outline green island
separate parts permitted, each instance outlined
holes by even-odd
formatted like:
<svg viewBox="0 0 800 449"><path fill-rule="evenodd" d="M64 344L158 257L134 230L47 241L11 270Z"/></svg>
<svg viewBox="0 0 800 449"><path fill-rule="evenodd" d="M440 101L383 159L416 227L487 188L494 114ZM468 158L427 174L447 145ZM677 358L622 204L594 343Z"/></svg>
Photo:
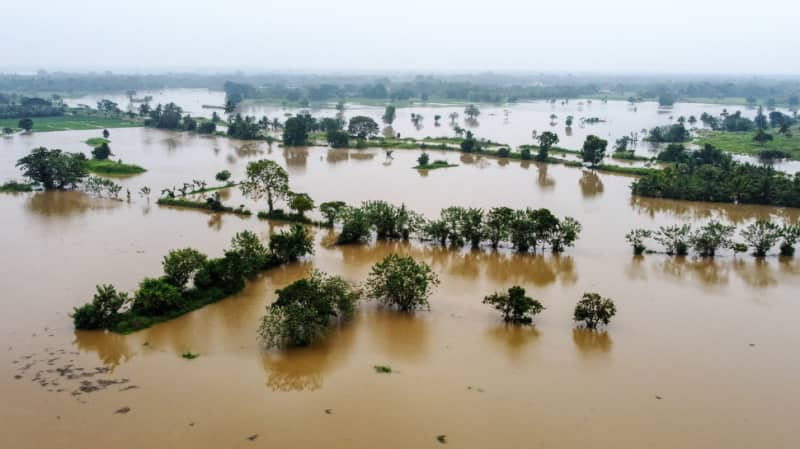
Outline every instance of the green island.
<svg viewBox="0 0 800 449"><path fill-rule="evenodd" d="M124 163L118 161L108 160L86 159L84 163L87 171L98 174L117 176L134 175L143 173L147 170L137 165Z"/></svg>
<svg viewBox="0 0 800 449"><path fill-rule="evenodd" d="M432 170L444 168L457 167L459 164L452 164L445 161L433 161L432 163L426 164L422 164L412 167L413 169L422 170Z"/></svg>
<svg viewBox="0 0 800 449"><path fill-rule="evenodd" d="M778 133L773 134L773 139L760 142L754 139L754 132L710 130L698 130L694 142L701 146L708 144L732 153L758 156L765 150L779 151L786 154L790 158L794 160L800 160L800 127L793 127L789 136Z"/></svg>

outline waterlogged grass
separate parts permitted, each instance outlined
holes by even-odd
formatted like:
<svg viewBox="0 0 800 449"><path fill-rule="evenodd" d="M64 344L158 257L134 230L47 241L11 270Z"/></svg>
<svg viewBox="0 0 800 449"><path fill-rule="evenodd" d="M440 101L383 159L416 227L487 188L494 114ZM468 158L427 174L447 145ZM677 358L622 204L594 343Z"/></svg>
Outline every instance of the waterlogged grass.
<svg viewBox="0 0 800 449"><path fill-rule="evenodd" d="M281 209L275 209L271 213L264 211L257 212L257 218L264 220L275 220L287 222L314 225L320 227L330 228L331 227L327 222L311 220L311 219L303 215L297 214L287 214Z"/></svg>
<svg viewBox="0 0 800 449"><path fill-rule="evenodd" d="M423 170L433 170L442 168L457 167L457 164L452 164L442 161L438 161L423 165L418 165L413 167L414 169Z"/></svg>
<svg viewBox="0 0 800 449"><path fill-rule="evenodd" d="M392 373L392 369L390 366L382 365L376 365L372 368L374 368L375 372L381 374L385 374Z"/></svg>
<svg viewBox="0 0 800 449"><path fill-rule="evenodd" d="M0 192L6 193L25 192L29 192L33 191L33 184L15 181L8 181L0 186Z"/></svg>
<svg viewBox="0 0 800 449"><path fill-rule="evenodd" d="M72 130L84 130L114 128L137 127L143 126L143 122L139 119L132 119L120 117L108 117L97 115L63 115L65 116L43 117L33 117L33 132L46 132ZM18 125L19 119L2 119L0 122L0 128L8 127L19 131Z"/></svg>
<svg viewBox="0 0 800 449"><path fill-rule="evenodd" d="M239 183L231 183L233 184L228 184L220 186L208 187L201 189L192 191L187 193L187 195L201 194L204 193L216 191L223 190L234 187L239 185Z"/></svg>
<svg viewBox="0 0 800 449"><path fill-rule="evenodd" d="M87 171L98 174L123 176L143 173L147 170L137 165L123 163L111 160L103 160L87 159L85 163Z"/></svg>
<svg viewBox="0 0 800 449"><path fill-rule="evenodd" d="M792 159L796 160L800 160L800 127L791 128L792 136L788 137L777 133L777 129L771 129L767 131L773 136L773 140L762 143L753 140L754 132L735 132L702 130L698 131L694 142L699 145L710 144L722 150L738 154L743 154L757 156L761 150L778 150L789 154Z"/></svg>
<svg viewBox="0 0 800 449"><path fill-rule="evenodd" d="M182 354L181 353L181 357L185 359L191 360L196 358L199 357L199 354L195 353L190 352L192 351L188 351Z"/></svg>
<svg viewBox="0 0 800 449"><path fill-rule="evenodd" d="M100 137L93 137L86 140L85 143L90 146L94 148L99 146L105 143L106 144L110 144L111 141L107 139Z"/></svg>
<svg viewBox="0 0 800 449"><path fill-rule="evenodd" d="M225 206L216 209L212 207L205 201L195 201L182 198L159 198L157 204L164 206L168 206L182 208L196 209L205 210L211 212L219 212L232 213L244 216L248 216L252 215L252 212L242 206L236 208Z"/></svg>

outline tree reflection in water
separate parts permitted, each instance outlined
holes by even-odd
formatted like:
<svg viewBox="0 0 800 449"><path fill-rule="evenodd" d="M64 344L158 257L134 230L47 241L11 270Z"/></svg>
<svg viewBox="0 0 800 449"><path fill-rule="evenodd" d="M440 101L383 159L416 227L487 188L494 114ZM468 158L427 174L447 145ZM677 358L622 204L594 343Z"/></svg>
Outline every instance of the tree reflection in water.
<svg viewBox="0 0 800 449"><path fill-rule="evenodd" d="M603 193L604 189L604 186L601 179L596 172L589 170L584 170L580 179L579 183L583 197L586 198L592 198Z"/></svg>
<svg viewBox="0 0 800 449"><path fill-rule="evenodd" d="M529 346L540 337L540 333L534 325L517 325L505 323L498 323L488 329L487 334L490 340L505 349L510 359L515 362L519 362L527 354L529 354Z"/></svg>
<svg viewBox="0 0 800 449"><path fill-rule="evenodd" d="M572 332L573 336L573 340L578 353L584 356L596 356L600 355L605 356L611 351L613 344L612 340L606 330L593 330L582 328L574 328Z"/></svg>
<svg viewBox="0 0 800 449"><path fill-rule="evenodd" d="M77 347L80 351L96 353L99 358L105 366L113 370L122 363L127 361L135 354L131 350L128 343L129 336L108 332L98 331L75 331L73 345Z"/></svg>

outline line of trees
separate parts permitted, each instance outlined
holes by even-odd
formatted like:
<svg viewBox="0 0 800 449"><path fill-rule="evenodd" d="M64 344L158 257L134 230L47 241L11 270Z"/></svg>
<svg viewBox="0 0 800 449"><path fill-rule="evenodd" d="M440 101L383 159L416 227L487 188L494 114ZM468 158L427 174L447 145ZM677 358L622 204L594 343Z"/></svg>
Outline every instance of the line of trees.
<svg viewBox="0 0 800 449"><path fill-rule="evenodd" d="M741 240L735 240L737 227L733 225L727 225L713 220L693 230L690 224L663 226L657 230L635 229L630 231L625 238L632 247L635 255L641 255L648 250L648 240L652 239L663 247L665 252L670 255L684 256L689 254L690 249L703 257L714 257L720 249L729 249L735 253L751 251L754 257L765 257L778 244L781 256L794 256L796 243L800 237L800 225L786 222L779 224L769 220L756 220L738 231Z"/></svg>
<svg viewBox="0 0 800 449"><path fill-rule="evenodd" d="M131 297L126 292L118 292L112 285L98 285L92 301L74 309L71 315L76 329L106 329L118 332L128 332L147 327L157 322L173 318L238 292L244 288L247 279L266 269L294 261L307 254L313 254L313 239L303 226L295 224L288 230L271 235L268 248L263 245L257 235L249 231L240 232L233 237L230 248L219 258L210 258L191 247L171 251L162 259L163 275L157 278L145 278Z"/></svg>
<svg viewBox="0 0 800 449"><path fill-rule="evenodd" d="M466 245L476 248L483 244L497 248L503 243L521 252L548 247L556 253L574 245L582 229L580 223L572 217L558 218L547 209L526 209L516 210L506 207L497 207L487 210L454 206L442 209L438 218L428 219L402 205L397 206L384 201L365 201L358 207L348 207L341 202L333 203L323 203L321 207L329 223L341 223L341 230L337 242L343 244L367 241L374 235L379 239L408 239L412 236L446 246L460 247Z"/></svg>

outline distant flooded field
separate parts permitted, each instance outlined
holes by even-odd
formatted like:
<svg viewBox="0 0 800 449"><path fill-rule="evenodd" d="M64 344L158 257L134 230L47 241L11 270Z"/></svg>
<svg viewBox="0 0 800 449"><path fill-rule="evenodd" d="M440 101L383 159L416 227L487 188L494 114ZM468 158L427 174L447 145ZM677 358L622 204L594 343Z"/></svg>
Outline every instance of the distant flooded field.
<svg viewBox="0 0 800 449"><path fill-rule="evenodd" d="M115 180L131 191L131 202L92 198L76 192L0 194L2 296L0 370L0 448L136 448L147 447L414 448L439 447L439 434L453 447L644 448L795 448L800 404L800 336L797 327L800 262L772 255L763 260L725 252L714 260L656 254L634 257L623 235L633 228L718 219L741 225L758 218L799 219L800 210L632 198L629 186L633 178L555 165L500 160L450 152L429 153L459 166L427 172L413 170L419 150L335 150L319 147L295 148L142 128L110 129L114 158L146 167L147 173ZM405 205L431 218L446 206L545 208L580 221L584 229L576 246L561 254L516 254L504 249L449 250L416 242L334 246L331 231L314 229L316 253L310 258L265 273L231 298L129 336L74 330L68 312L91 298L96 284L107 283L132 292L141 278L160 274L162 257L171 249L190 246L218 257L236 232L248 229L266 240L275 222L157 206L158 191L200 178L214 185L213 174L225 168L239 181L248 162L263 158L273 159L288 170L292 190L309 194L318 204L338 199L352 204L379 199ZM368 303L361 306L354 322L336 329L322 345L283 352L262 350L256 336L257 323L279 289L316 268L355 282L364 281L372 264L395 251L430 263L441 279L428 310L406 316ZM645 102L632 112L626 102L538 103L482 108L478 136L511 144L531 143L530 130L548 131L551 112L557 115L561 146L578 147L588 133L610 138L671 121L668 116L721 112L722 106L678 104L668 114ZM86 140L98 131L67 131L0 138L0 180L20 176L14 162L36 146L88 152ZM547 307L532 327L508 327L481 300L485 295L519 284ZM447 115L461 106L400 109L393 129L405 136L452 135ZM614 298L619 312L605 332L575 330L571 317L575 302L588 290ZM265 210L233 189L221 193L225 204ZM247 105L243 113L276 117L289 110ZM355 107L345 113L381 116L382 108ZM566 114L576 116L572 137L562 133ZM579 127L576 118L598 116L606 122ZM425 116L422 129L415 129L408 116L413 111ZM373 365L390 365L394 373L376 374ZM200 105L220 102L214 97L193 96ZM149 201L136 193L145 185L153 189ZM196 360L180 358L187 350L200 355ZM434 114L442 115L440 128L433 125ZM177 98L189 111L204 112Z"/></svg>

